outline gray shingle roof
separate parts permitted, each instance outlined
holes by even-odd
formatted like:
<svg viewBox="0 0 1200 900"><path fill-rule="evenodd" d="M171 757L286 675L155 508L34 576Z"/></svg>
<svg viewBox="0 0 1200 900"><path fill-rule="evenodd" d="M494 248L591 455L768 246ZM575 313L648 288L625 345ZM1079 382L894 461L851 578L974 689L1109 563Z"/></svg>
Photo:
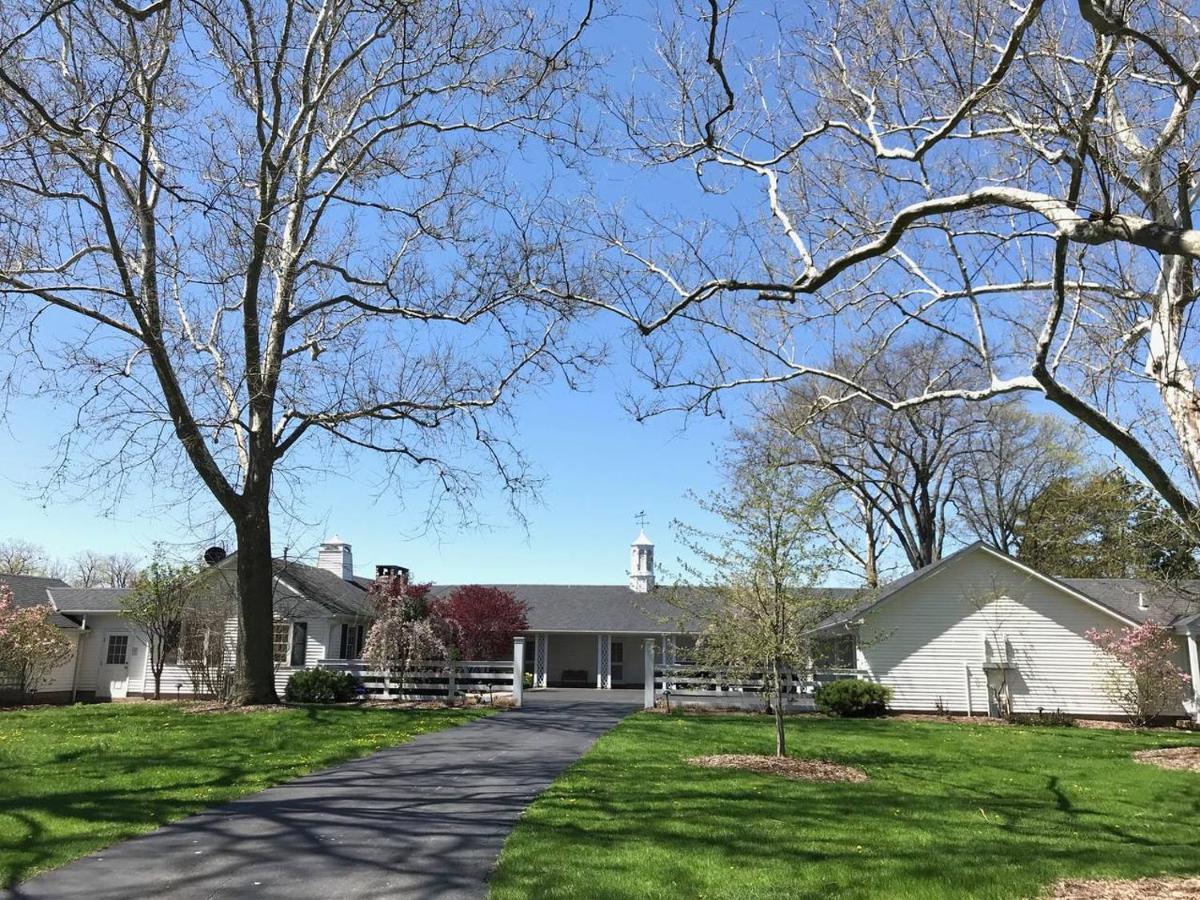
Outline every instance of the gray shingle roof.
<svg viewBox="0 0 1200 900"><path fill-rule="evenodd" d="M682 611L663 600L662 588L650 593L638 593L623 585L597 585L495 584L486 586L508 591L527 605L527 619L530 631L656 633L673 633L690 630L681 626ZM437 585L431 592L431 597L445 596L459 585Z"/></svg>
<svg viewBox="0 0 1200 900"><path fill-rule="evenodd" d="M1143 579L1072 579L1061 579L1061 581L1096 601L1137 622L1144 622L1152 619L1160 624L1169 625L1200 611L1200 581L1192 580L1169 583ZM1139 595L1145 598L1147 609L1140 608Z"/></svg>
<svg viewBox="0 0 1200 900"><path fill-rule="evenodd" d="M12 591L14 604L18 607L36 606L50 603L49 589L67 586L60 578L34 576L0 575L0 582L8 585ZM59 628L76 628L78 623L57 611L49 620Z"/></svg>
<svg viewBox="0 0 1200 900"><path fill-rule="evenodd" d="M664 586L647 593L636 592L623 585L607 585L495 584L490 586L510 592L527 605L528 630L532 632L685 633L693 633L699 630L698 622L688 620L685 610L668 601L673 589ZM853 589L821 588L821 592L833 599L856 595ZM685 605L704 600L708 592L701 588L694 588ZM431 597L444 596L459 586L440 585L433 588Z"/></svg>
<svg viewBox="0 0 1200 900"><path fill-rule="evenodd" d="M19 607L32 606L48 603L47 589L57 587L67 587L66 583L58 578L36 576L14 575L6 575L0 574L0 583L7 584L12 591L14 604Z"/></svg>
<svg viewBox="0 0 1200 900"><path fill-rule="evenodd" d="M64 586L53 588L49 592L55 606L61 611L67 613L116 612L120 610L120 601L129 592L129 588L76 588Z"/></svg>
<svg viewBox="0 0 1200 900"><path fill-rule="evenodd" d="M300 619L314 617L343 616L355 618L365 618L373 615L373 605L366 595L370 580L356 578L352 581L344 580L333 573L295 560L277 559L272 560L277 578L274 597L276 612L281 615ZM236 552L229 554L221 563L204 571L222 575L227 579L230 591L236 589Z"/></svg>

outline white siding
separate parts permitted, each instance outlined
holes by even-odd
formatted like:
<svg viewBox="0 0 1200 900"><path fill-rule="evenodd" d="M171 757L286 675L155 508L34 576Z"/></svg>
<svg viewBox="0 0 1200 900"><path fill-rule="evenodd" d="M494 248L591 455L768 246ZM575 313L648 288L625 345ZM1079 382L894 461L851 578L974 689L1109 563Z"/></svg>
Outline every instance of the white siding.
<svg viewBox="0 0 1200 900"><path fill-rule="evenodd" d="M1061 709L1076 715L1118 715L1122 712L1105 697L1105 680L1112 664L1084 635L1089 628L1121 628L1121 620L983 550L974 550L903 590L868 613L859 631L859 667L869 672L872 678L894 688L893 707L899 710L934 711L940 705L948 711L966 712L968 677L974 712L986 712L989 697L984 668L984 640L1009 644L1016 667L1008 677L1015 712Z"/></svg>
<svg viewBox="0 0 1200 900"><path fill-rule="evenodd" d="M66 661L53 668L48 674L44 681L37 686L37 692L43 694L54 692L71 692L76 658L80 634L78 630L63 631L71 644L71 652Z"/></svg>

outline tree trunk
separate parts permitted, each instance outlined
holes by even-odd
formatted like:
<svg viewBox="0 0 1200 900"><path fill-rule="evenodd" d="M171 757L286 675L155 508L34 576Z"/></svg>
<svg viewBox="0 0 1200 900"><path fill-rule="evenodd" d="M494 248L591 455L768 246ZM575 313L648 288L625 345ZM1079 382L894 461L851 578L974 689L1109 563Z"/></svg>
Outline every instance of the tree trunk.
<svg viewBox="0 0 1200 900"><path fill-rule="evenodd" d="M162 665L155 665L152 672L154 680L154 691L153 698L156 702L161 699L161 689Z"/></svg>
<svg viewBox="0 0 1200 900"><path fill-rule="evenodd" d="M772 661L772 667L774 682L773 688L774 698L774 713L776 732L776 757L783 758L786 754L786 742L784 722L783 693L781 675L778 659Z"/></svg>
<svg viewBox="0 0 1200 900"><path fill-rule="evenodd" d="M242 704L278 703L274 682L273 639L273 568L268 497L257 498L247 497L247 507L235 524L237 539L237 584L239 608L240 642L237 700Z"/></svg>

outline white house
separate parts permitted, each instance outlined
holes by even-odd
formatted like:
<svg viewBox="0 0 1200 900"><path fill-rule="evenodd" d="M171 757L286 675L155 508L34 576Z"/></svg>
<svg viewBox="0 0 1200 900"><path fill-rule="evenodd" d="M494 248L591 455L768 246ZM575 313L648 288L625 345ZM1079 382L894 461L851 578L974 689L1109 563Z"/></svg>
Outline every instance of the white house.
<svg viewBox="0 0 1200 900"><path fill-rule="evenodd" d="M994 713L1000 691L1018 713L1060 709L1073 715L1118 716L1104 689L1110 662L1084 634L1090 629L1131 627L1152 619L1176 631L1179 664L1200 686L1200 584L1167 585L1136 579L1057 579L1039 572L983 544L975 544L859 599L851 610L834 617L820 628L826 665L859 670L863 677L889 685L894 691L893 708L904 711ZM527 604L527 664L537 687L641 688L647 680L644 646L652 638L656 665L670 663L696 639L696 626L683 620L654 579L654 544L641 532L631 546L627 582L619 585L499 585ZM334 537L322 544L314 566L291 560L275 560L276 660L280 690L293 670L323 661L358 659L373 611L366 592L372 580L354 574L351 545ZM12 579L19 603L52 601L58 621L78 649L41 690L44 699L143 697L153 691L143 638L120 615L120 590L68 588L57 580ZM163 673L165 696L190 696L197 690L185 657L202 640L236 641L236 619L227 620L223 636L185 634L180 655ZM216 562L211 573L233 584L234 556ZM377 566L377 577L408 577L402 566ZM855 592L830 589L831 595L858 596ZM434 597L453 590L453 586L438 586ZM1188 711L1200 714L1193 699Z"/></svg>
<svg viewBox="0 0 1200 900"><path fill-rule="evenodd" d="M69 587L57 579L34 579L0 575L0 581L10 582L17 605L50 604L56 609L55 621L73 643L72 657L53 671L36 695L43 702L60 702L91 698L118 699L153 695L153 675L148 667L148 645L140 630L121 615L121 599L128 589ZM352 546L335 537L322 544L314 566L287 559L274 559L275 656L277 689L281 691L291 673L323 659L357 658L373 611L366 592L372 580L353 574ZM185 623L180 650L165 666L161 684L164 697L190 697L204 691L195 681L195 665L189 665L189 654L198 656L209 641L220 640L229 649L236 645L238 624L231 607L220 634L202 633ZM231 603L234 595L236 554L217 557L206 574ZM380 566L384 575L400 573L400 566Z"/></svg>
<svg viewBox="0 0 1200 900"><path fill-rule="evenodd" d="M1084 634L1090 629L1122 629L1153 620L1174 630L1178 636L1177 664L1191 675L1193 688L1200 683L1197 642L1200 631L1200 584L1169 585L1138 579L1057 579L1039 572L980 542L882 588L858 607L823 626L824 632L841 643L842 660L893 689L893 709L925 712L996 713L997 691L1007 695L1015 712L1055 711L1088 716L1115 716L1122 712L1107 698L1106 683L1113 664ZM1195 713L1194 699L1187 706Z"/></svg>

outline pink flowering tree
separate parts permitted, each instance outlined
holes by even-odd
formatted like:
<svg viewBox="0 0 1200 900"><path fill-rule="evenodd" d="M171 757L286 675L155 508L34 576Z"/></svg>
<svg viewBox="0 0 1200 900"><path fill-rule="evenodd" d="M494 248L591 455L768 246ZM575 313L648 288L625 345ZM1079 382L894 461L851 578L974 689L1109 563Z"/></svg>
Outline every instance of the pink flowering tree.
<svg viewBox="0 0 1200 900"><path fill-rule="evenodd" d="M1149 621L1135 628L1124 628L1119 631L1091 629L1084 634L1119 665L1110 672L1106 688L1110 700L1124 711L1134 725L1146 725L1168 712L1183 699L1190 684L1190 677L1172 660L1179 648L1171 632L1156 622Z"/></svg>
<svg viewBox="0 0 1200 900"><path fill-rule="evenodd" d="M0 583L0 671L6 680L14 681L23 699L37 690L52 669L70 657L71 641L50 621L54 611L50 605L16 607L11 590L6 584Z"/></svg>
<svg viewBox="0 0 1200 900"><path fill-rule="evenodd" d="M378 612L365 640L362 656L372 667L385 672L385 685L394 677L403 688L408 673L436 661L445 661L448 650L437 621L430 618L426 599L432 584L413 584L393 579L374 583L369 593Z"/></svg>

